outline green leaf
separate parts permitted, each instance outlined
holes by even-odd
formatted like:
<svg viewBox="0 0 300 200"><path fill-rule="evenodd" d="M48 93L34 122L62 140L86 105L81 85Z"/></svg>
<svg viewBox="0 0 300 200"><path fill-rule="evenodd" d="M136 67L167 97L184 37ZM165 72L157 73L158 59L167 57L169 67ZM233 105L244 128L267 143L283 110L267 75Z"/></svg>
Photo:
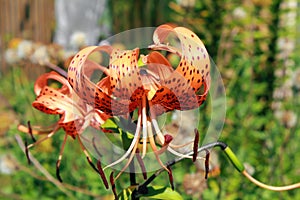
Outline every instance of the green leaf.
<svg viewBox="0 0 300 200"><path fill-rule="evenodd" d="M118 126L116 121L120 120L119 119L115 117L111 118L110 118L106 120L104 124L101 125L101 127L108 130L111 130L116 133L120 132L118 130Z"/></svg>
<svg viewBox="0 0 300 200"><path fill-rule="evenodd" d="M124 150L127 150L129 147L132 141L134 136L130 133L126 131L122 131L122 129L119 129L121 136L122 141Z"/></svg>
<svg viewBox="0 0 300 200"><path fill-rule="evenodd" d="M183 199L181 195L177 192L175 190L173 191L170 187L160 186L149 186L148 188L147 186L148 192L148 193L141 196L144 197L149 197L151 199L163 199L161 200L167 199L165 200L170 199L179 200Z"/></svg>
<svg viewBox="0 0 300 200"><path fill-rule="evenodd" d="M138 61L138 67L146 66L145 65L143 61L141 56Z"/></svg>
<svg viewBox="0 0 300 200"><path fill-rule="evenodd" d="M157 199L166 200L168 199L181 200L183 199L179 193L175 191L174 192L171 188L163 186L149 186L148 188L147 186L148 192L149 193L141 195L138 197L147 197L147 199ZM118 194L119 199L122 200L126 200L131 199L131 197L133 190L137 187L135 186L130 186L122 191L122 192ZM142 199L144 198L140 198Z"/></svg>

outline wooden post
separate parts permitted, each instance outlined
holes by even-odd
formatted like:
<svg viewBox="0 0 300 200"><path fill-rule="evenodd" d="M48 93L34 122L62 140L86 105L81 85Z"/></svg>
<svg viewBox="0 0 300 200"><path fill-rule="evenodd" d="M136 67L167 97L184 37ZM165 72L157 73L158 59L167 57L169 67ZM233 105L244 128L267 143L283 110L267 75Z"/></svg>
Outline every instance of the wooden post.
<svg viewBox="0 0 300 200"><path fill-rule="evenodd" d="M4 53L8 46L8 42L13 38L19 38L31 40L35 42L41 42L45 44L48 44L52 42L52 36L54 28L55 23L54 6L54 0L0 0L0 45L1 63L0 71L3 72L8 69L4 59Z"/></svg>

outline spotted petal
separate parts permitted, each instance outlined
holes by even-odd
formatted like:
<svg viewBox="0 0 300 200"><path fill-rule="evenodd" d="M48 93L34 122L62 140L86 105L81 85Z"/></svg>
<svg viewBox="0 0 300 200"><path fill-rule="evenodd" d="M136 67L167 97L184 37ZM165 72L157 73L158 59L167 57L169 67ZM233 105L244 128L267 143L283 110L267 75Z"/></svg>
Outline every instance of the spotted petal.
<svg viewBox="0 0 300 200"><path fill-rule="evenodd" d="M111 58L109 68L110 83L113 97L123 100L128 101L128 105L127 112L133 111L139 104L143 95L143 90L141 78L139 73L138 64L137 64L139 49L135 49L133 50L125 50L127 51L114 50L110 58ZM117 115L116 110L117 108L115 107L116 103L113 104L114 111Z"/></svg>
<svg viewBox="0 0 300 200"><path fill-rule="evenodd" d="M158 88L152 100L152 104L161 104L165 109L170 110L176 109L183 110L192 109L197 107L202 104L205 99L208 92L210 77L209 78L210 62L209 57L204 45L200 39L191 31L182 27L174 27L167 25L159 26L154 33L153 39L155 44L150 47L154 49L165 50L180 55L181 59L175 70L168 76L168 78L163 77L164 81L160 88ZM175 47L169 45L166 40L171 33L175 34L178 38L181 45L181 50L179 50ZM201 95L197 94L203 85L204 89ZM160 63L165 65L165 61L159 58ZM161 57L160 55L155 54L154 57ZM149 61L156 59L149 57Z"/></svg>
<svg viewBox="0 0 300 200"><path fill-rule="evenodd" d="M108 46L91 46L93 47L88 47L80 51L72 60L68 70L68 80L76 92L83 101L109 115L117 115L129 113L137 107L139 98L140 98L142 91L141 86L142 86L137 67L137 63L138 49L130 51L113 50ZM91 62L86 58L95 51L102 51L108 53L110 56L109 68L103 67L93 62ZM90 69L97 68L105 70L107 77L106 77L96 84L92 82L86 73L86 69Z"/></svg>
<svg viewBox="0 0 300 200"><path fill-rule="evenodd" d="M58 90L63 93L69 92L70 87L69 89L68 87L69 85L66 79L57 73L53 71L49 72L51 73L45 73L38 77L34 85L34 91L37 96L38 96L43 88L49 84L48 81L51 80L55 80L62 84L63 86L60 88Z"/></svg>
<svg viewBox="0 0 300 200"><path fill-rule="evenodd" d="M100 124L104 122L104 118L107 119L107 116L100 111L95 112L89 105L84 104L81 100L69 85L68 81L65 78L54 72L41 75L37 80L35 84L36 93L40 93L32 105L37 109L48 114L58 114L61 116L59 122L58 120L58 125L64 129L68 135L70 135L73 137L82 131L86 126L90 125L90 124L96 128L99 128ZM53 79L59 81L62 85L63 91L61 88L55 89L47 85L49 79Z"/></svg>

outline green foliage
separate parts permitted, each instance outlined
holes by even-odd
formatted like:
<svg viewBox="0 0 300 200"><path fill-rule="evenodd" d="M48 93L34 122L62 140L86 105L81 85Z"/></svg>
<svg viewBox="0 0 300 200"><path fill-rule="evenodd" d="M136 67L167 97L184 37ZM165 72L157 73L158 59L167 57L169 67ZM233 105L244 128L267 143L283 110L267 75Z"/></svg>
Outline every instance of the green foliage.
<svg viewBox="0 0 300 200"><path fill-rule="evenodd" d="M145 195L142 196L144 197L148 197L150 199L172 199L181 200L182 198L180 194L179 194L175 191L168 187L158 186L153 186L146 188L148 189L148 193Z"/></svg>
<svg viewBox="0 0 300 200"><path fill-rule="evenodd" d="M142 199L158 199L165 200L170 199L179 200L183 199L179 193L175 191L168 187L160 186L149 186L151 187L147 187L147 194L137 196ZM131 199L131 196L135 188L130 187L128 188L123 190L118 196L120 199L121 200L126 200Z"/></svg>

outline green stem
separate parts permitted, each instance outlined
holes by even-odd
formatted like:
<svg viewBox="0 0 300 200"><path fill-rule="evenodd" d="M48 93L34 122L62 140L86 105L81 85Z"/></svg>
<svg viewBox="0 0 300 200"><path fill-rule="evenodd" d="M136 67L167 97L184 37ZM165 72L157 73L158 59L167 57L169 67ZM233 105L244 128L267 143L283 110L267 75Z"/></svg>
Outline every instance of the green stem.
<svg viewBox="0 0 300 200"><path fill-rule="evenodd" d="M245 169L244 165L241 163L231 149L227 146L224 150L225 153L231 162L234 166L239 172L243 172Z"/></svg>

